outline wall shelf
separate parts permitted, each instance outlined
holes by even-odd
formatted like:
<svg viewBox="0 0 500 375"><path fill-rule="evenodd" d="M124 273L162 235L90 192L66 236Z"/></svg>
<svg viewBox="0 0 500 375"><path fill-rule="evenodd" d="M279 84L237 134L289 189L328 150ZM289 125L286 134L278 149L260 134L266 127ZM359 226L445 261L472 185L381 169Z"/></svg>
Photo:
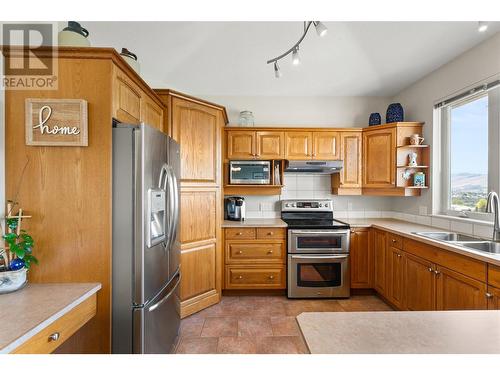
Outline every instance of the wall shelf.
<svg viewBox="0 0 500 375"><path fill-rule="evenodd" d="M428 145L403 145L401 146L397 146L398 149L409 148L427 148L430 146Z"/></svg>
<svg viewBox="0 0 500 375"><path fill-rule="evenodd" d="M397 166L397 168L414 169L426 169L430 167L426 165L424 165L410 166L406 165L401 165Z"/></svg>

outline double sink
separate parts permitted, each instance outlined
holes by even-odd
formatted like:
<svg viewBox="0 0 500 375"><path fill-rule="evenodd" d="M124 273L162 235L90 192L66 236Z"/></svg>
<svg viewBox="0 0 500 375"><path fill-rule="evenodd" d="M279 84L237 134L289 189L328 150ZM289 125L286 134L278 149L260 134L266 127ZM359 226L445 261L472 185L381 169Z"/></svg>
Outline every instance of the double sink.
<svg viewBox="0 0 500 375"><path fill-rule="evenodd" d="M431 239L438 241L455 245L474 250L481 252L493 254L500 254L500 242L496 242L482 239L458 233L450 232L411 232L414 234Z"/></svg>

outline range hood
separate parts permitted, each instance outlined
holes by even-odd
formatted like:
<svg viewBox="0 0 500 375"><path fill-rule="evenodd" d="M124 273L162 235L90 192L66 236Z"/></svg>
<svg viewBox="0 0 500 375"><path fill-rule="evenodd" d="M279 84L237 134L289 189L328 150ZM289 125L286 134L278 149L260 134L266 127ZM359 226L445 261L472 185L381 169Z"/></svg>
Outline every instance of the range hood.
<svg viewBox="0 0 500 375"><path fill-rule="evenodd" d="M285 162L285 172L303 173L320 174L331 174L340 172L343 167L343 161L332 161L310 160L293 160Z"/></svg>

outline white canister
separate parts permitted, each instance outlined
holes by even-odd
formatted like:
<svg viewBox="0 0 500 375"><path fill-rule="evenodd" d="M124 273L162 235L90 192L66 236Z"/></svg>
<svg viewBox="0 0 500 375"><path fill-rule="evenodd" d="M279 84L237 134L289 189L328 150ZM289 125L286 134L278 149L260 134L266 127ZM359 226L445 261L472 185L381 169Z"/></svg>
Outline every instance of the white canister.
<svg viewBox="0 0 500 375"><path fill-rule="evenodd" d="M139 74L140 74L140 63L139 65L137 56L126 48L122 48L122 50L120 54L129 65Z"/></svg>
<svg viewBox="0 0 500 375"><path fill-rule="evenodd" d="M26 285L27 281L27 269L25 268L18 269L20 270L12 271L0 272L0 294L8 293L13 292L20 289Z"/></svg>
<svg viewBox="0 0 500 375"><path fill-rule="evenodd" d="M61 31L58 35L58 46L83 47L90 47L90 42L88 38L89 32L84 28L76 21L69 21L68 26Z"/></svg>

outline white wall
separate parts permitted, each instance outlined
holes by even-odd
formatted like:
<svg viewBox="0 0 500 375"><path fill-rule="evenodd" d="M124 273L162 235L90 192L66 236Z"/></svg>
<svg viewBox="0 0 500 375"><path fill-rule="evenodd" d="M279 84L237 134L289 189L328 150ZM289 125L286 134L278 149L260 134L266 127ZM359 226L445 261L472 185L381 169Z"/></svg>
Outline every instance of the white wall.
<svg viewBox="0 0 500 375"><path fill-rule="evenodd" d="M431 146L431 153L437 149L433 141L433 106L439 100L465 89L500 73L500 32L489 39L473 48L436 70L398 94L391 100L395 102L401 102L405 110L405 118L411 120L425 121L424 134L426 140ZM431 191L424 191L421 197L415 199L399 198L393 198L393 209L397 211L417 214L425 212L431 214L433 201ZM431 179L431 186L437 188L436 180L439 176L438 164L434 163Z"/></svg>
<svg viewBox="0 0 500 375"><path fill-rule="evenodd" d="M208 100L225 106L228 113L230 124L237 124L239 112L245 110L253 111L256 126L268 125L279 126L299 126L322 127L326 126L345 127L360 127L367 126L370 113L375 112L381 112L383 119L388 103L388 98L382 97L311 97L289 96L284 97L264 96L203 96Z"/></svg>

